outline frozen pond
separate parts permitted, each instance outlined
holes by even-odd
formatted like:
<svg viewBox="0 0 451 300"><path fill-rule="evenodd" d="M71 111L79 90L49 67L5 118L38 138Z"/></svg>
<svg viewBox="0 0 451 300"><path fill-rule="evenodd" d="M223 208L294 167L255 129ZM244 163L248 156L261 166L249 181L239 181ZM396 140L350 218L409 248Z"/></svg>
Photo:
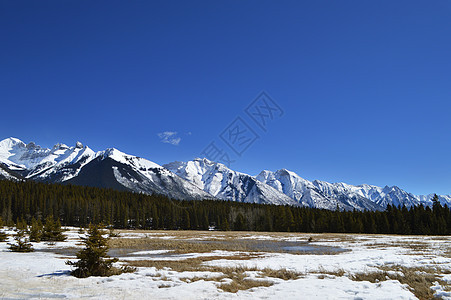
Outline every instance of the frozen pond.
<svg viewBox="0 0 451 300"><path fill-rule="evenodd" d="M339 247L319 245L307 242L271 240L258 240L236 239L231 241L225 240L186 240L187 243L200 244L205 244L209 249L213 245L217 245L218 249L222 249L227 248L228 251L242 251L241 246L245 246L246 252L261 252L280 253L303 254L310 254L323 255L336 254L349 251L351 250ZM151 250L141 249L139 250L131 248L116 248L109 250L109 255L115 257L115 256L126 257L137 257L153 259L174 258L179 257L180 254L172 253L170 248L163 250ZM240 249L234 249L234 245L240 245Z"/></svg>

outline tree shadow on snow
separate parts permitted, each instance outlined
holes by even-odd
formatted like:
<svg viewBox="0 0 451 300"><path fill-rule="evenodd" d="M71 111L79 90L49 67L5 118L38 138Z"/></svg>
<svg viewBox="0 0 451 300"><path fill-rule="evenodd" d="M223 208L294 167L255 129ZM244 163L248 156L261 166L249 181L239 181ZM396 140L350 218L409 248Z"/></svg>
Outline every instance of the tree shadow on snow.
<svg viewBox="0 0 451 300"><path fill-rule="evenodd" d="M71 272L70 270L66 270L62 271L58 271L51 273L39 275L36 277L40 277L55 276L69 276Z"/></svg>

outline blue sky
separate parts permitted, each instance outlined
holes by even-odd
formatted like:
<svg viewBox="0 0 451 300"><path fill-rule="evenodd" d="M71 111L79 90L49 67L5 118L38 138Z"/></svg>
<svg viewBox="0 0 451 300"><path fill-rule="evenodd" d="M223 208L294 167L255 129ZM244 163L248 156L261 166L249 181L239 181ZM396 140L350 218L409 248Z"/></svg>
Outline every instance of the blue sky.
<svg viewBox="0 0 451 300"><path fill-rule="evenodd" d="M234 160L232 169L256 175L263 169L276 170L282 168L293 170L304 178L356 184L395 185L417 194L435 193L451 194L451 101L451 1L235 1L0 1L0 96L1 102L0 139L12 136L48 147L58 142L73 145L78 139L97 151L113 146L125 152L147 158L160 164L197 157L211 142ZM244 111L263 90L284 111L267 122L264 132ZM239 157L221 138L221 133L234 126L237 116L259 137Z"/></svg>

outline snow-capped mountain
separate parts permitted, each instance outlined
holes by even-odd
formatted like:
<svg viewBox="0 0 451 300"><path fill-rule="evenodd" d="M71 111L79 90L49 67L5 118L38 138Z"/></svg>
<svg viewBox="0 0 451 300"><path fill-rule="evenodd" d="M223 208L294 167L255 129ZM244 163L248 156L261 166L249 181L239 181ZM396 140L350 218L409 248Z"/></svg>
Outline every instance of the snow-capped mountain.
<svg viewBox="0 0 451 300"><path fill-rule="evenodd" d="M172 198L189 200L202 199L209 199L214 198L191 183L181 178L159 165L146 159L126 154L114 148L111 148L97 153L95 159L82 168L78 176L68 180L68 183L80 185L88 185L100 187L109 187L151 194L156 193L166 195Z"/></svg>
<svg viewBox="0 0 451 300"><path fill-rule="evenodd" d="M256 178L260 181L265 183L284 193L294 199L302 205L317 208L336 209L337 205L342 209L348 210L352 209L363 210L379 210L384 209L388 204L396 206L403 205L407 207L415 206L421 204L428 206L432 205L433 194L425 196L421 195L417 196L407 192L396 186L390 186L381 187L365 184L356 186L343 183L330 183L323 181L315 180L311 182L302 178L294 172L283 169L275 172L267 171L262 171ZM440 203L451 206L451 196L439 196Z"/></svg>
<svg viewBox="0 0 451 300"><path fill-rule="evenodd" d="M145 159L123 153L116 149L112 148L102 151L96 152L78 142L72 147L61 144L57 144L51 149L42 148L32 143L27 144L15 138L9 138L0 142L0 164L4 167L0 168L0 178L13 179L22 176L27 179L45 182L58 183L64 183L111 188L151 194L156 193L166 195L176 199L210 199L212 196L157 164Z"/></svg>
<svg viewBox="0 0 451 300"><path fill-rule="evenodd" d="M338 184L330 184L326 182L315 181L311 182L302 178L295 173L284 169L273 172L264 170L256 178L260 181L265 183L273 187L279 191L287 195L298 202L303 206L318 208L335 209L338 207L342 210L354 210L352 209L362 210L366 209L371 210L378 210L383 208L374 202L356 193L351 193L345 184L343 187Z"/></svg>
<svg viewBox="0 0 451 300"><path fill-rule="evenodd" d="M189 200L198 199L217 199L240 202L303 206L335 210L337 206L343 210L382 210L388 205L404 205L408 207L421 204L431 207L433 195L414 195L394 186L381 187L364 184L355 186L343 183L331 183L317 180L309 181L290 171L283 169L274 172L264 170L257 177L231 170L222 164L203 159L196 159L186 162L175 162L161 166L149 160L124 153L114 148L96 152L79 142L72 146L58 144L50 149L42 148L31 141L27 144L16 138L8 138L0 142L0 179L21 180L32 180L44 182L94 186L152 194L156 193L166 195L172 198ZM440 195L438 201L451 207L451 195Z"/></svg>
<svg viewBox="0 0 451 300"><path fill-rule="evenodd" d="M20 180L22 179L21 176L13 171L10 170L6 164L0 163L0 180L4 179L11 180Z"/></svg>
<svg viewBox="0 0 451 300"><path fill-rule="evenodd" d="M0 162L7 166L9 170L14 171L26 178L31 178L37 180L45 180L54 174L59 172L59 182L65 181L77 175L77 170L69 169L64 168L70 165L80 164L80 167L92 160L97 155L94 151L78 142L72 147L62 144L55 145L52 149L42 148L32 142L26 144L20 140L15 138L8 138L0 142Z"/></svg>
<svg viewBox="0 0 451 300"><path fill-rule="evenodd" d="M254 177L249 175L231 170L222 164L199 158L186 162L175 162L164 165L164 167L181 177L191 182L201 189L219 199L240 202L257 203L286 205L298 205L298 203L288 196L278 191L270 186L259 181Z"/></svg>
<svg viewBox="0 0 451 300"><path fill-rule="evenodd" d="M432 200L434 196L434 194L430 194L426 195L421 195L417 196L419 200L423 205L432 206L433 203ZM450 206L451 208L451 195L438 195L439 199L439 202L443 205L447 204L449 208Z"/></svg>

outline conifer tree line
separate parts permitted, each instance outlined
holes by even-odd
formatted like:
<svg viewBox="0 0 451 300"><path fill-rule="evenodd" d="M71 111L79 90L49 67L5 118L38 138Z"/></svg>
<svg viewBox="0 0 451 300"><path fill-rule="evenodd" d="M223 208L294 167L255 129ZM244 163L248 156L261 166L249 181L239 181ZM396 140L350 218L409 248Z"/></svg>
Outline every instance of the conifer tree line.
<svg viewBox="0 0 451 300"><path fill-rule="evenodd" d="M106 224L118 228L185 230L207 230L211 228L223 230L268 231L352 233L417 234L436 235L451 235L451 211L449 207L440 205L436 196L432 209L421 205L412 208L388 206L385 211L343 211L284 206L255 204L213 200L192 201L174 200L162 195L151 195L89 187L31 182L19 182L0 180L0 218L6 226L24 222L38 229L50 216L65 226L86 227L90 224Z"/></svg>

